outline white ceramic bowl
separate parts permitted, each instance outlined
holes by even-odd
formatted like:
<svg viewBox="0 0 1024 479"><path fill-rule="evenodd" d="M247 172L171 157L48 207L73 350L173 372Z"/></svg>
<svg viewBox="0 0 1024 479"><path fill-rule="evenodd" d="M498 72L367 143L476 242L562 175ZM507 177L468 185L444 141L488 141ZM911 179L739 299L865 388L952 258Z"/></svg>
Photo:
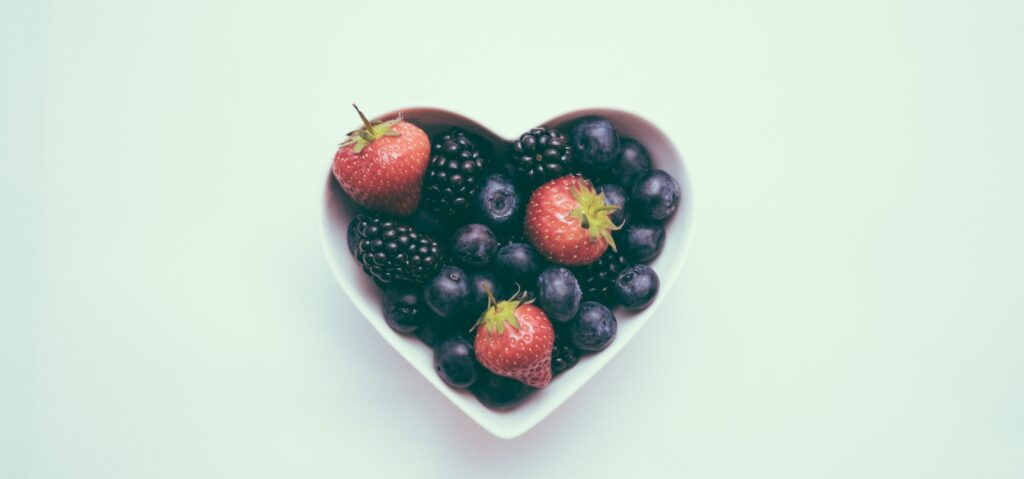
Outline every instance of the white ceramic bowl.
<svg viewBox="0 0 1024 479"><path fill-rule="evenodd" d="M363 275L347 248L347 228L355 210L353 202L343 192L328 169L322 213L322 244L328 261L341 287L356 307L385 340L444 395L481 426L498 437L511 438L521 435L544 419L617 355L652 317L670 318L668 314L658 314L659 307L669 295L682 267L693 234L694 214L693 192L681 157L666 134L639 116L619 110L603 109L587 109L564 114L540 124L550 127L560 127L582 116L599 115L612 121L621 137L634 138L646 147L656 168L663 169L677 179L682 189L679 209L666 224L666 243L663 253L650 265L659 273L661 284L659 294L652 305L638 314L616 310L619 326L617 336L611 345L603 351L583 357L575 367L555 378L548 387L534 392L524 403L509 411L494 411L485 407L469 392L451 388L440 379L434 370L432 350L412 335L398 334L388 327L382 316L381 292L370 279ZM455 126L484 137L495 145L495 155L507 155L509 141L474 121L458 114L435 108L409 108L382 115L377 119L393 118L400 112L406 120L421 127L431 136ZM526 131L530 125L522 125L515 131Z"/></svg>

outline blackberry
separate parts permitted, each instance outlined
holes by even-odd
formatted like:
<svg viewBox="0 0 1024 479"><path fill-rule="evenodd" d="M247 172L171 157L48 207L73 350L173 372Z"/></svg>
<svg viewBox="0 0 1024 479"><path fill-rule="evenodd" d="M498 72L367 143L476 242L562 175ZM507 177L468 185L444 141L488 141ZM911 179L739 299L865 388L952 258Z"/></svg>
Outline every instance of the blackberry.
<svg viewBox="0 0 1024 479"><path fill-rule="evenodd" d="M483 180L484 161L476 147L461 130L453 129L433 141L431 157L424 181L423 201L430 211L442 217L456 216L466 210Z"/></svg>
<svg viewBox="0 0 1024 479"><path fill-rule="evenodd" d="M610 306L614 301L614 292L613 287L618 274L629 266L628 261L619 253L609 248L596 262L575 269L574 272L580 284L583 294L583 299L599 302Z"/></svg>
<svg viewBox="0 0 1024 479"><path fill-rule="evenodd" d="M580 353L572 344L563 341L557 337L552 350L552 358L551 365L553 374L556 375L569 369L576 365L579 359Z"/></svg>
<svg viewBox="0 0 1024 479"><path fill-rule="evenodd" d="M572 151L571 146L566 135L546 128L534 128L522 136L512 144L513 163L518 175L523 182L536 186L573 172Z"/></svg>
<svg viewBox="0 0 1024 479"><path fill-rule="evenodd" d="M392 218L367 214L356 216L350 229L358 239L355 248L355 257L360 264L364 273L370 276L379 284L389 284L398 280L416 283L422 283L432 276L442 263L442 251L438 242L426 235L418 232L413 228Z"/></svg>

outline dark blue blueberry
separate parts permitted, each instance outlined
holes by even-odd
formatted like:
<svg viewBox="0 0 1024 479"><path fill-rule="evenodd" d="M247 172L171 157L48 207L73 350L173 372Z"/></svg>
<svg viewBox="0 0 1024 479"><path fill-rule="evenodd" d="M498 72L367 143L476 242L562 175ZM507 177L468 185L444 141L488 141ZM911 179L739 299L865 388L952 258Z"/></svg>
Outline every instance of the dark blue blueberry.
<svg viewBox="0 0 1024 479"><path fill-rule="evenodd" d="M552 266L544 270L539 276L537 282L537 289L538 305L552 321L566 322L572 319L577 312L582 298L582 292L576 277L566 268Z"/></svg>
<svg viewBox="0 0 1024 479"><path fill-rule="evenodd" d="M421 295L420 287L405 283L393 283L385 286L383 298L383 313L386 323L394 330L401 333L409 333L414 331L428 319L429 313Z"/></svg>
<svg viewBox="0 0 1024 479"><path fill-rule="evenodd" d="M609 183L597 186L597 190L605 194L605 203L609 205L615 205L619 208L611 214L611 221L616 225L621 225L626 221L627 207L627 194L624 188L616 184Z"/></svg>
<svg viewBox="0 0 1024 479"><path fill-rule="evenodd" d="M427 345L432 347L439 342L456 331L450 321L439 317L427 310L427 318L421 326L413 333Z"/></svg>
<svg viewBox="0 0 1024 479"><path fill-rule="evenodd" d="M522 220L522 213L525 206L516 186L510 178L502 174L492 174L486 178L476 197L473 207L475 216L480 221L497 231L506 232L521 226Z"/></svg>
<svg viewBox="0 0 1024 479"><path fill-rule="evenodd" d="M570 131L570 142L575 154L576 162L583 171L592 175L596 175L609 169L618 157L620 146L619 139L611 122L605 118L597 117L584 117L575 122Z"/></svg>
<svg viewBox="0 0 1024 479"><path fill-rule="evenodd" d="M481 368L475 357L473 343L462 334L458 334L449 337L437 344L434 348L434 361L435 369L443 381L454 388L467 388L474 384L481 374Z"/></svg>
<svg viewBox="0 0 1024 479"><path fill-rule="evenodd" d="M533 388L511 378L496 375L485 370L483 375L470 387L473 393L484 406L497 410L505 410L513 408L523 402L532 390Z"/></svg>
<svg viewBox="0 0 1024 479"><path fill-rule="evenodd" d="M620 304L627 310L642 310L652 303L659 289L659 279L655 271L647 265L639 264L623 270L618 276L615 282L614 291Z"/></svg>
<svg viewBox="0 0 1024 479"><path fill-rule="evenodd" d="M543 265L543 261L535 249L529 244L515 241L511 241L499 248L495 258L495 270L499 278L509 282L515 282L527 289L532 288Z"/></svg>
<svg viewBox="0 0 1024 479"><path fill-rule="evenodd" d="M649 223L630 223L622 230L616 232L615 237L618 249L627 258L635 262L649 262L658 256L663 248L665 240L665 231L663 226L659 221Z"/></svg>
<svg viewBox="0 0 1024 479"><path fill-rule="evenodd" d="M461 268L454 266L447 266L440 269L436 275L428 281L424 291L424 298L427 304L434 313L443 318L453 318L461 315L472 305L473 297L469 277Z"/></svg>
<svg viewBox="0 0 1024 479"><path fill-rule="evenodd" d="M570 338L573 345L577 348L584 351L600 351L607 347L615 337L617 329L617 320L610 310L602 304L592 301L584 301L580 306L579 311L570 324Z"/></svg>
<svg viewBox="0 0 1024 479"><path fill-rule="evenodd" d="M498 248L498 240L494 233L485 225L474 223L463 226L455 231L452 237L449 253L456 262L465 266L476 267L482 267L488 265L491 261Z"/></svg>
<svg viewBox="0 0 1024 479"><path fill-rule="evenodd" d="M415 228L418 232L424 233L442 244L446 243L451 231L449 224L442 218L424 208L420 208L411 215L408 220L409 224Z"/></svg>
<svg viewBox="0 0 1024 479"><path fill-rule="evenodd" d="M627 188L631 187L637 179L648 173L652 169L650 156L644 146L636 141L631 139L623 139L621 143L621 149L618 157L608 173L607 178Z"/></svg>
<svg viewBox="0 0 1024 479"><path fill-rule="evenodd" d="M643 219L661 220L670 216L677 209L680 199L680 187L676 180L663 170L654 170L638 179L631 191L630 203L633 213Z"/></svg>

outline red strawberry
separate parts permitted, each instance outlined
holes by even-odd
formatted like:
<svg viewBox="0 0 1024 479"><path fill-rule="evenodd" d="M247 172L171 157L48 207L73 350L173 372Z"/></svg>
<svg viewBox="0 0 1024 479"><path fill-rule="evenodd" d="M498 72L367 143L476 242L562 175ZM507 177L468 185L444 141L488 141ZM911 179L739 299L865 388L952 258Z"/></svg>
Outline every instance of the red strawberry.
<svg viewBox="0 0 1024 479"><path fill-rule="evenodd" d="M494 296L488 290L489 306L477 323L474 349L477 359L485 368L498 375L512 378L533 387L542 388L548 385L552 379L551 360L554 337L554 331L549 320L542 310L524 299L525 294L517 294L507 301L495 302Z"/></svg>
<svg viewBox="0 0 1024 479"><path fill-rule="evenodd" d="M337 152L333 164L333 173L345 192L359 204L371 210L405 217L415 210L419 202L424 174L429 163L430 149L429 138L423 130L399 118L383 122L370 122L356 106L364 126L350 133Z"/></svg>
<svg viewBox="0 0 1024 479"><path fill-rule="evenodd" d="M524 229L527 237L540 253L551 262L571 266L587 265L599 259L609 246L616 251L611 232L620 229L621 225L614 225L610 215L619 207L606 204L604 194L596 192L591 183L582 177L570 175L551 180L539 187L532 195L527 207Z"/></svg>

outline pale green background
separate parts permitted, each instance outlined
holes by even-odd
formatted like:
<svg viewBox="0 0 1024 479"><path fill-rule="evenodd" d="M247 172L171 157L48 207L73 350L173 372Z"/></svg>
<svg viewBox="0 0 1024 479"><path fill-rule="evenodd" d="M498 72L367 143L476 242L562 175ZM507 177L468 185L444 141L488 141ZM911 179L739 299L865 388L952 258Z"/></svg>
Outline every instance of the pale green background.
<svg viewBox="0 0 1024 479"><path fill-rule="evenodd" d="M1018 1L889 1L728 3L575 2L506 4L413 2L36 2L7 0L0 7L0 289L0 477L491 477L902 478L1024 478L1024 31L1024 4ZM690 258L664 309L612 364L537 428L515 441L496 440L470 421L388 348L342 294L321 256L317 223L322 181L334 148L355 122L352 100L372 113L410 105L442 106L465 113L511 136L558 112L585 106L619 106L648 116L674 136L691 169L701 214Z"/></svg>

